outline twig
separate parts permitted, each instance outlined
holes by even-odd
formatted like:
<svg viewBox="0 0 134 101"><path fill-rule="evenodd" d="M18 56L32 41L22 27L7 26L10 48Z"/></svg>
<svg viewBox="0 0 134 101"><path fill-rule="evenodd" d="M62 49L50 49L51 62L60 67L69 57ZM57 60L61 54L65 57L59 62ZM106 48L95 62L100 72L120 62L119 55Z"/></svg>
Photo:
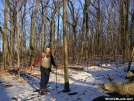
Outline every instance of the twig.
<svg viewBox="0 0 134 101"><path fill-rule="evenodd" d="M110 82L114 80L113 79L110 74L107 74L107 75L109 78Z"/></svg>

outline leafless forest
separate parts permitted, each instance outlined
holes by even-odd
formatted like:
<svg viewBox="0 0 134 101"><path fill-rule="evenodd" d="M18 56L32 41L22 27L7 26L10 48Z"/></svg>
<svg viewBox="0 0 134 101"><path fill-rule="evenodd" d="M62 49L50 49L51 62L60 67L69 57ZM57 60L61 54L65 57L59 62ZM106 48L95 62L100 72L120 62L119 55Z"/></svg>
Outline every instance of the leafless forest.
<svg viewBox="0 0 134 101"><path fill-rule="evenodd" d="M57 61L64 62L64 65L68 66L68 63L73 63L80 64L84 62L88 62L93 63L97 60L103 61L104 60L115 61L113 60L120 59L123 63L127 63L130 60L133 47L134 29L134 0L66 0L65 5L63 2L64 0L0 0L0 69L2 70L9 69L13 67L17 67L18 68L23 67L27 67L31 65L40 52L43 52L46 46L51 45L52 53ZM64 6L67 9L63 9Z"/></svg>

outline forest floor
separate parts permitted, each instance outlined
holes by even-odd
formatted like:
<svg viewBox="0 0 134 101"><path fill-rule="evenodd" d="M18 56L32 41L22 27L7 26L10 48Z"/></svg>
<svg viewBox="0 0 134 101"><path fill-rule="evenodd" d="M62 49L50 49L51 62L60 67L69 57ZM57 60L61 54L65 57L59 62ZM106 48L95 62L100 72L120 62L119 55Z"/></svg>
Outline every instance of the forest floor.
<svg viewBox="0 0 134 101"><path fill-rule="evenodd" d="M126 64L122 64L110 63L111 64L106 63L107 64L102 64L102 67L96 66L88 66L87 68L86 64L80 65L69 65L69 78L70 88L70 92L64 93L65 92L61 92L64 88L64 70L60 68L58 69L57 70L57 88L56 85L56 70L54 69L52 69L52 71L50 75L50 78L47 89L51 92L46 93L46 94L41 96L37 91L39 89L40 85L40 73L39 68L36 67L36 68L28 73L21 73L21 77L18 79L14 74L12 75L2 74L4 75L0 77L0 101L91 101L95 98L99 96L109 96L106 94L102 93L98 91L98 86L106 82L110 82L107 74L108 74L113 78L113 82L122 81L128 81L126 78L125 80L127 68L128 65ZM80 67L84 69L82 70L78 69L74 69L74 67ZM131 69L134 69L134 63L132 63L132 65Z"/></svg>

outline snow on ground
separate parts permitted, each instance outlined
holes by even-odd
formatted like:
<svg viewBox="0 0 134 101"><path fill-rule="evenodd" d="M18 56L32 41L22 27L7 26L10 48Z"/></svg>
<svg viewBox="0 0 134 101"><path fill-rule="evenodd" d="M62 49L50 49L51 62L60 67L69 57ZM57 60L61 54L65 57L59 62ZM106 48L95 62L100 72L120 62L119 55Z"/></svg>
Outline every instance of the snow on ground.
<svg viewBox="0 0 134 101"><path fill-rule="evenodd" d="M84 70L70 69L69 70L69 77L70 89L71 91L67 93L59 92L62 91L64 88L64 70L62 69L58 69L57 72L57 92L56 89L56 72L57 71L53 70L50 75L50 79L48 84L48 88L47 88L50 92L42 96L37 92L35 90L39 89L40 81L39 71L35 70L31 71L33 75L22 75L20 79L17 79L16 76L10 76L6 77L6 76L0 79L0 101L91 101L95 98L102 95L109 96L106 94L98 92L98 88L99 84L106 83L104 82L109 82L109 78L108 78L107 74L110 74L113 79L114 79L113 82L120 81L127 81L125 79L127 67L127 65L117 64L104 64L103 63L102 68L98 66L87 66L89 67L83 65ZM73 93L76 95L69 95L69 93ZM27 81L27 83L23 83L23 81ZM132 69L134 66L134 64L132 64Z"/></svg>

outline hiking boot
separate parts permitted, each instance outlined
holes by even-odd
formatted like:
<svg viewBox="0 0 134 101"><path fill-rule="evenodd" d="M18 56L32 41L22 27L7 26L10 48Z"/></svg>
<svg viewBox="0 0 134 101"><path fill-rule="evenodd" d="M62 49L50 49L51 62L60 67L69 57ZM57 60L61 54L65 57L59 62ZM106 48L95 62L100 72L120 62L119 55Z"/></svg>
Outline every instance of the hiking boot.
<svg viewBox="0 0 134 101"><path fill-rule="evenodd" d="M40 92L41 95L44 95L45 93L44 89L41 89Z"/></svg>
<svg viewBox="0 0 134 101"><path fill-rule="evenodd" d="M42 92L41 91L40 95L44 95L46 93Z"/></svg>
<svg viewBox="0 0 134 101"><path fill-rule="evenodd" d="M50 91L46 89L42 89L45 91L43 92L48 92Z"/></svg>

